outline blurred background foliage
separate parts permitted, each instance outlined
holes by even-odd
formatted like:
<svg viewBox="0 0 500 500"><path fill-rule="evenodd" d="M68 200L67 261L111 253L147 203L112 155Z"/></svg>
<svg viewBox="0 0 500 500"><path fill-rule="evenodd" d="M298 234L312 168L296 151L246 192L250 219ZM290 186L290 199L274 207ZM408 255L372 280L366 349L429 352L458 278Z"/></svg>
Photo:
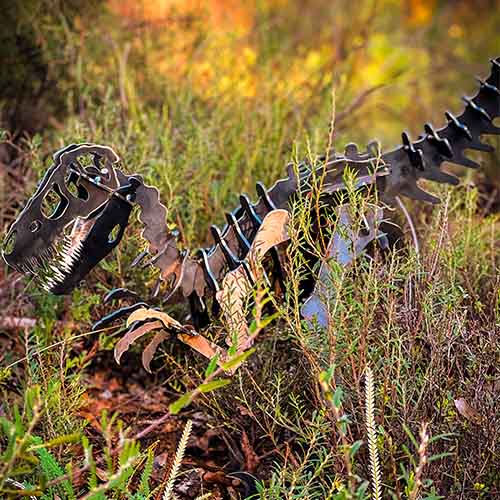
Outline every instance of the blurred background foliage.
<svg viewBox="0 0 500 500"><path fill-rule="evenodd" d="M442 125L444 109L459 110L461 93L475 89L474 74L485 74L487 59L495 55L500 45L500 2L496 0L337 0L329 3L323 0L199 0L85 1L31 0L24 2L7 1L4 43L0 45L3 72L0 78L0 120L15 140L42 131L47 152L77 138L62 135L66 120L77 117L88 126L91 139L97 140L96 122L105 109L116 106L126 133L115 146L122 154L138 125L145 129L141 113L151 111L146 120L157 122L161 113L168 117L164 133L182 149L189 142L186 111L202 126L210 118L205 140L219 145L223 162L223 149L229 150L223 133L252 144L251 153L242 151L230 160L238 165L227 185L239 177L243 189L251 189L257 170L267 183L282 174L283 152L290 156L295 139L309 137L315 150L325 147L331 113L331 91L335 88L337 141L340 146L352 140L364 144L376 137L386 149L397 143L403 128L417 135L426 120ZM0 147L0 161L9 165L17 156L11 145ZM277 135L272 142L255 143L256 129L263 129ZM206 194L218 210L217 200L231 198L228 190L214 191ZM255 112L256 120L245 123L244 115ZM184 172L196 166L176 164ZM106 143L116 140L111 136L98 138ZM265 168L254 167L257 158Z"/></svg>
<svg viewBox="0 0 500 500"><path fill-rule="evenodd" d="M290 1L282 0L145 0L139 1L111 0L107 2L87 1L29 0L25 2L7 1L0 53L3 68L0 85L4 114L16 113L11 98L35 100L44 96L58 107L43 108L43 117L31 117L31 121L60 121L63 111L82 111L84 98L100 99L110 90L126 109L134 106L136 97L143 103L161 106L166 92L175 93L188 85L194 97L209 106L215 101L224 101L229 106L255 106L270 101L284 101L298 113L326 126L329 114L328 95L334 85L343 126L357 139L365 141L375 135L392 138L405 126L417 132L423 119L440 119L439 108L458 104L450 98L466 86L472 88L471 74L483 71L487 58L493 56L499 47L500 3L496 0L364 0L357 2L342 0L327 2L323 0ZM364 106L349 107L361 97ZM23 118L23 126L30 130L29 119Z"/></svg>

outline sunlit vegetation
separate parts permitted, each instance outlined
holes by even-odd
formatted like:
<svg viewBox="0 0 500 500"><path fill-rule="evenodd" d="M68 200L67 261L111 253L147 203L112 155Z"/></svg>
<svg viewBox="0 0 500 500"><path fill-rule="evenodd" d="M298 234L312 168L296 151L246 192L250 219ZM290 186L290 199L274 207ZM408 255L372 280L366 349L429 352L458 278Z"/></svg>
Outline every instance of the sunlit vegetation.
<svg viewBox="0 0 500 500"><path fill-rule="evenodd" d="M56 298L0 266L0 498L34 497L48 499L252 498L256 499L493 498L499 494L498 447L500 296L499 139L488 139L498 152L478 156L481 172L462 172L460 188L430 188L444 200L438 208L408 203L417 225L420 255L410 245L372 261L362 260L349 271L337 268L332 286L337 298L328 331L313 331L300 321L298 287L304 264L301 251L308 228L307 208L297 203L290 249L287 300L274 303L278 318L268 324L257 303L248 320L262 330L253 351L231 378L173 338L164 342L152 363L153 375L142 369L139 345L124 354L118 367L112 350L124 332L123 325L93 333L90 325L118 304L102 305L102 294L117 286L127 286L147 298L157 281L153 270L129 267L144 245L137 222L129 228L122 244L71 297ZM0 56L8 61L9 75L0 76L0 230L7 228L45 170L52 152L67 144L88 141L113 146L128 172L137 172L159 188L168 210L168 224L178 229L183 246L194 248L211 243L208 226L223 223L224 213L235 206L241 191L255 196L255 181L273 182L284 175L286 163L325 152L333 114L335 147L355 140L362 147L377 137L385 150L399 143L405 128L416 138L426 121L442 126L445 110L461 110L460 96L476 90L475 76L488 74L488 58L500 55L500 3L496 0L307 0L155 0L103 2L32 0L12 3L6 11L6 42L0 45ZM223 346L227 326L217 321L207 334ZM183 307L164 309L181 320Z"/></svg>

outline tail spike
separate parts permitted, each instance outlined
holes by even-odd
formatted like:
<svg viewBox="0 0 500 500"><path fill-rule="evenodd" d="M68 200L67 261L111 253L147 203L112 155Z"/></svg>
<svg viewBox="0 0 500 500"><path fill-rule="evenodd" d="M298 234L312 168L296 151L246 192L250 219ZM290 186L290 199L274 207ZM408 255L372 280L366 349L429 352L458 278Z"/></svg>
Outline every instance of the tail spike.
<svg viewBox="0 0 500 500"><path fill-rule="evenodd" d="M484 119L490 122L492 122L492 118L491 117L486 110L474 102L473 99L466 96L465 96L461 98L466 104L466 106L471 108L471 109L477 113Z"/></svg>
<svg viewBox="0 0 500 500"><path fill-rule="evenodd" d="M415 149L414 145L411 141L409 136L407 132L403 132L402 135L403 148L407 154L409 159L412 166L420 170L424 170L424 166L423 153L421 149Z"/></svg>
<svg viewBox="0 0 500 500"><path fill-rule="evenodd" d="M457 131L458 131L463 134L466 138L472 141L473 139L472 135L469 129L465 124L460 122L451 112L447 111L446 110L445 115L449 123L455 127Z"/></svg>
<svg viewBox="0 0 500 500"><path fill-rule="evenodd" d="M453 151L449 142L447 138L441 138L438 134L434 128L431 123L427 123L423 126L425 131L427 140L432 144L443 157L449 158L453 158Z"/></svg>

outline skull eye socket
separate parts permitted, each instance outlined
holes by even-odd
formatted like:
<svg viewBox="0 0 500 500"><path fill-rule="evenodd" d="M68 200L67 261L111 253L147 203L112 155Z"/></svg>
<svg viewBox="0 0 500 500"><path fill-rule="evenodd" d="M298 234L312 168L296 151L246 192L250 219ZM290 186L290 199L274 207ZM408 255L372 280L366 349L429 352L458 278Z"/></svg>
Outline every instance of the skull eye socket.
<svg viewBox="0 0 500 500"><path fill-rule="evenodd" d="M87 170L90 168L96 167L95 158L93 154L89 153L83 153L78 155L77 160L81 167Z"/></svg>
<svg viewBox="0 0 500 500"><path fill-rule="evenodd" d="M2 250L5 255L9 255L13 252L17 235L17 230L14 230L7 238L3 243Z"/></svg>
<svg viewBox="0 0 500 500"><path fill-rule="evenodd" d="M37 220L34 220L29 226L29 230L34 233L35 232L37 232L41 227L41 222Z"/></svg>
<svg viewBox="0 0 500 500"><path fill-rule="evenodd" d="M62 195L59 187L57 184L53 184L53 187L45 195L41 205L41 211L44 216L48 219L56 219L62 216L66 209L69 203L66 197Z"/></svg>
<svg viewBox="0 0 500 500"><path fill-rule="evenodd" d="M78 175L74 172L70 171L65 177L64 181L67 189L74 197L84 201L87 201L89 198L89 194L87 190L78 181Z"/></svg>

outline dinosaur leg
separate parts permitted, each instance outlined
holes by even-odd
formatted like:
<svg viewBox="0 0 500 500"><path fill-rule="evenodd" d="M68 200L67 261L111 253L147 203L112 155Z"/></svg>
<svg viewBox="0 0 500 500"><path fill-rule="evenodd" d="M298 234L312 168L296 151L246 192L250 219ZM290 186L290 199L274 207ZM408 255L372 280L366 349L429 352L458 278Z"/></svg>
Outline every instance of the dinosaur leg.
<svg viewBox="0 0 500 500"><path fill-rule="evenodd" d="M377 239L381 239L383 245L385 236L378 228L383 218L383 209L375 208L367 212L365 216L365 223L366 227L364 232L354 230L347 206L343 205L337 208L338 217L337 225L329 243L325 257L320 266L317 282L312 293L302 306L301 313L304 319L310 324L316 323L323 328L328 327L329 317L329 309L328 304L335 298L332 285L333 273L329 261L333 259L344 268L350 265L363 253L369 243Z"/></svg>

